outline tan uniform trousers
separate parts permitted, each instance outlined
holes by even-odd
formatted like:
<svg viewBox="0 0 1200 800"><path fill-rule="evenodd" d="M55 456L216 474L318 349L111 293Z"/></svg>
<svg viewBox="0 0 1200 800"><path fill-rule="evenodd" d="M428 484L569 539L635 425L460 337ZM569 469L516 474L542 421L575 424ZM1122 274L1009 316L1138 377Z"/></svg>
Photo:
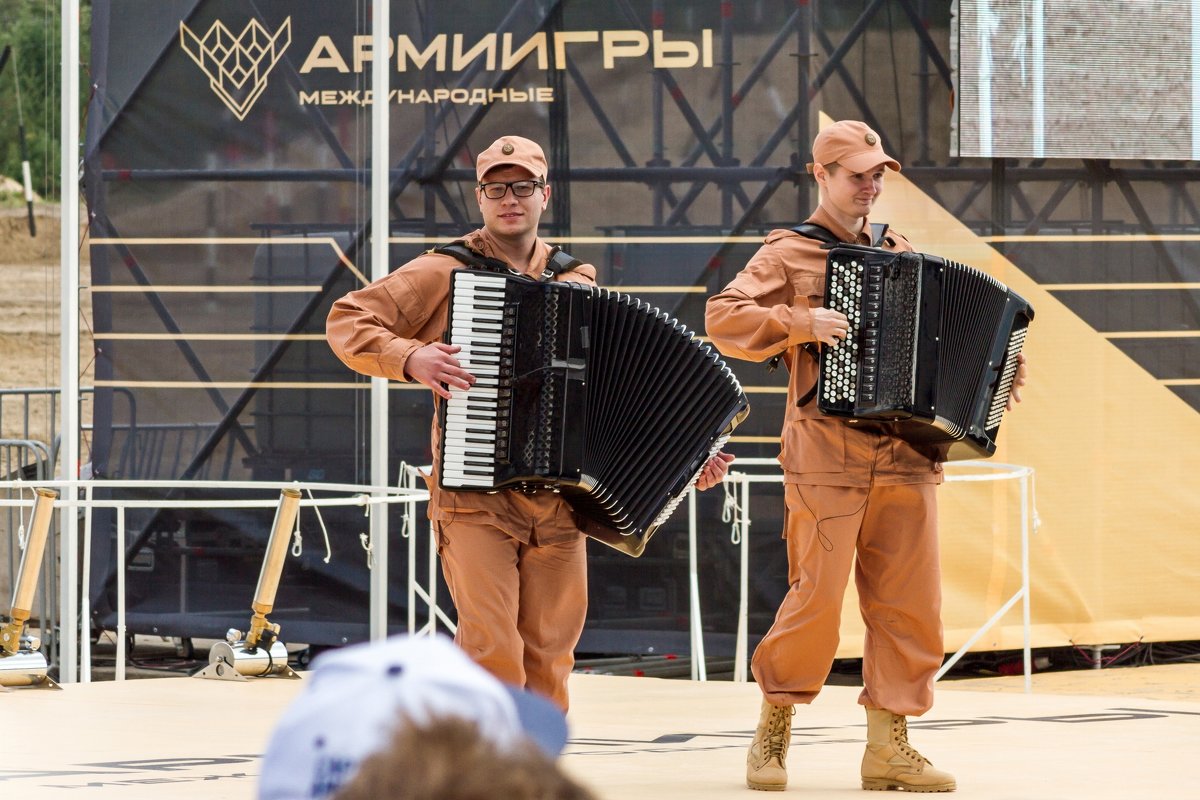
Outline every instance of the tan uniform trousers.
<svg viewBox="0 0 1200 800"><path fill-rule="evenodd" d="M470 657L502 681L540 693L566 710L568 706L567 680L574 666L574 649L583 630L587 608L586 540L582 535L564 543L542 546L522 543L495 526L455 520L439 524L439 548L443 572L459 616L455 641Z"/></svg>
<svg viewBox="0 0 1200 800"><path fill-rule="evenodd" d="M828 677L839 643L839 628L844 595L852 564L865 628L862 704L904 715L920 715L932 707L933 678L943 659L940 568L937 538L935 483L918 483L857 488L790 484L786 486L789 589L772 626L753 654L752 671L768 701L777 705L812 703Z"/></svg>

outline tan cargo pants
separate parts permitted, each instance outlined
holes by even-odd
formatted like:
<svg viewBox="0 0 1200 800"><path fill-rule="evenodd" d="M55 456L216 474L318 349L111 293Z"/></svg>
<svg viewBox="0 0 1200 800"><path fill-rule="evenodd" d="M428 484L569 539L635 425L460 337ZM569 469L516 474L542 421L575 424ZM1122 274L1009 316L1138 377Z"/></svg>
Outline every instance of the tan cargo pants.
<svg viewBox="0 0 1200 800"><path fill-rule="evenodd" d="M565 543L543 546L522 543L495 526L456 519L450 522L439 522L439 548L443 572L459 616L455 640L471 658L505 682L544 694L565 710L568 705L567 681L574 664L574 650L583 629L587 608L586 540L581 536Z"/></svg>
<svg viewBox="0 0 1200 800"><path fill-rule="evenodd" d="M828 677L839 643L839 629L845 588L853 567L865 629L862 704L904 715L920 715L932 707L933 677L943 660L940 570L937 531L935 484L922 483L856 488L787 484L786 535L789 561L789 589L778 610L774 623L753 654L752 670L768 702L778 705L811 703Z"/></svg>

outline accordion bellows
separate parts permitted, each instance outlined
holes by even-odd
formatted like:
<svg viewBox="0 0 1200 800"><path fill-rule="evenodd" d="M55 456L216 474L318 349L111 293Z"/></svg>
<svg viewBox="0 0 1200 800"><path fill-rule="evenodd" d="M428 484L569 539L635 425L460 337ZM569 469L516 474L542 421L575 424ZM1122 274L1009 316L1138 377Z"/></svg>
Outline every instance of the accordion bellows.
<svg viewBox="0 0 1200 800"><path fill-rule="evenodd" d="M977 269L932 255L846 245L832 248L827 256L826 307L845 313L850 322L847 338L834 347L822 347L817 387L818 409L825 414L859 419L895 422L895 434L942 460L989 457L995 452L997 436L1033 311L1028 302L997 280Z"/></svg>
<svg viewBox="0 0 1200 800"><path fill-rule="evenodd" d="M469 391L458 391L440 408L441 458L439 485L446 490L492 490L559 491L578 514L583 532L631 555L640 555L653 532L664 523L694 483L707 460L720 450L749 408L739 382L717 353L670 316L631 296L606 289L568 282L540 282L521 276L463 269L452 272L446 342L462 347L458 360L478 378Z"/></svg>

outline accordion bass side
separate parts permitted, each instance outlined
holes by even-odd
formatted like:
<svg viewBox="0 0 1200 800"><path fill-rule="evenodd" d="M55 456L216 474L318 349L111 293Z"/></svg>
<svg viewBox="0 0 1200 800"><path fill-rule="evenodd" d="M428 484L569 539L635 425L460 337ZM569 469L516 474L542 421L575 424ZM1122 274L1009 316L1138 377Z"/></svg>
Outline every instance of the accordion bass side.
<svg viewBox="0 0 1200 800"><path fill-rule="evenodd" d="M847 245L832 247L827 257L826 306L844 313L850 321L847 338L835 347L822 347L817 384L818 409L826 415L893 422L899 438L927 448L944 461L990 457L996 450L996 439L1033 312L1028 302L997 280L976 269L932 255Z"/></svg>
<svg viewBox="0 0 1200 800"><path fill-rule="evenodd" d="M439 486L454 491L545 490L560 492L577 513L583 532L630 555L640 555L653 532L663 524L748 411L748 402L735 376L715 352L674 319L643 302L614 291L570 282L547 282L477 270L459 269L451 273L451 296L446 341L462 348L457 358L478 380L468 391L454 390L452 399L441 405L438 420L441 433Z"/></svg>

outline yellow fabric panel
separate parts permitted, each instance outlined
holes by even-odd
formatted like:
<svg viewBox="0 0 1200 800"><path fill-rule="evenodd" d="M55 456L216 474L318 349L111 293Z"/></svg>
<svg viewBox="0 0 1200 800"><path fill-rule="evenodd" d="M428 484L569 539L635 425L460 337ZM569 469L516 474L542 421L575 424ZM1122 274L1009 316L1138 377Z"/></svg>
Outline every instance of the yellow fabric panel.
<svg viewBox="0 0 1200 800"><path fill-rule="evenodd" d="M1031 539L1033 646L1200 639L1200 415L1171 391L900 174L889 172L871 220L890 223L919 249L987 271L1027 299L1036 310L1025 347L1030 372L1023 403L1004 417L994 461L1033 467L1035 474L1031 499L1039 524ZM1020 524L1018 481L1010 480L971 485L947 483L939 495L947 651L957 650L1020 586ZM1020 648L1023 638L1020 602L972 648L981 650ZM843 615L842 658L861 655L862 625L852 584Z"/></svg>

